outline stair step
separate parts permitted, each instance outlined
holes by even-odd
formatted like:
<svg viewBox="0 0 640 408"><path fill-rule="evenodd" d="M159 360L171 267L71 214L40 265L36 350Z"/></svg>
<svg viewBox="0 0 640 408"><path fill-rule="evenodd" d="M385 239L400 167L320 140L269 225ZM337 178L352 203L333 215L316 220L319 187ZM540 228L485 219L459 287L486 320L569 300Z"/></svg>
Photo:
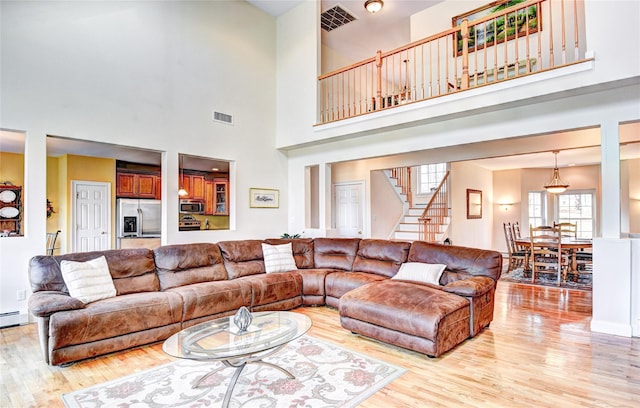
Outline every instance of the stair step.
<svg viewBox="0 0 640 408"><path fill-rule="evenodd" d="M418 232L421 226L417 223L400 223L397 230L395 231L406 232L413 231Z"/></svg>

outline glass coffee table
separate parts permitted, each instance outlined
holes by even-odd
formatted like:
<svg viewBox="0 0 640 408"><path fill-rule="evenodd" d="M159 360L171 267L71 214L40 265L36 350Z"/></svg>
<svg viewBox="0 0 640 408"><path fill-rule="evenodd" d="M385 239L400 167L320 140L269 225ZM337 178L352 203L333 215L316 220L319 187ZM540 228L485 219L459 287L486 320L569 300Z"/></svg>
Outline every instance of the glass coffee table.
<svg viewBox="0 0 640 408"><path fill-rule="evenodd" d="M276 353L288 343L301 336L309 330L312 324L307 316L297 313L282 311L252 313L253 318L249 327L244 331L239 329L233 322L234 316L230 316L201 323L185 329L169 337L163 344L163 351L173 357L196 360L219 361L225 366L217 368L201 377L192 387L197 388L205 379L221 370L231 367L236 369L231 379L224 398L222 407L228 407L233 390L240 375L247 364L259 364L275 368L291 379L295 378L290 372L275 364L262 360Z"/></svg>

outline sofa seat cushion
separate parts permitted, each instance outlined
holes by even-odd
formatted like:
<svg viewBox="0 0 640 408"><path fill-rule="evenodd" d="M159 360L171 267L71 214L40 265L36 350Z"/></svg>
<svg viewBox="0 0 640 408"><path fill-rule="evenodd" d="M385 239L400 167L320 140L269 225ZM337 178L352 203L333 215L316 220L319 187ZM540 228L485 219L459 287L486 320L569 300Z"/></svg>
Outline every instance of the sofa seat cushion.
<svg viewBox="0 0 640 408"><path fill-rule="evenodd" d="M455 295L430 287L408 282L388 280L388 281L371 284L355 289L347 293L341 298L339 310L341 316L349 317L353 319L365 321L373 325L383 327L410 335L429 339L435 342L439 340L438 336L446 336L450 334L441 332L441 322L448 316L460 310L465 311L466 319L459 329L466 330L465 338L469 336L469 301L463 297Z"/></svg>
<svg viewBox="0 0 640 408"><path fill-rule="evenodd" d="M182 299L178 294L166 292L144 292L113 297L86 304L84 308L59 312L50 315L49 330L49 349L53 350L67 346L92 342L173 324L182 321Z"/></svg>
<svg viewBox="0 0 640 408"><path fill-rule="evenodd" d="M295 271L285 272L267 274L253 275L237 279L238 282L251 288L252 296L251 307L254 308L265 305L277 303L280 301L291 299L301 299L302 293L302 277Z"/></svg>
<svg viewBox="0 0 640 408"><path fill-rule="evenodd" d="M297 272L302 278L302 295L315 295L325 297L325 281L327 275L336 271L332 269L321 269L316 268L312 269L298 270Z"/></svg>
<svg viewBox="0 0 640 408"><path fill-rule="evenodd" d="M339 306L330 298L339 299L346 293L361 286L371 283L390 279L383 276L374 274L359 272L347 272L335 271L335 272L328 274L325 279L325 287L327 299L327 304L334 307Z"/></svg>
<svg viewBox="0 0 640 408"><path fill-rule="evenodd" d="M183 309L182 314L184 322L203 317L216 315L227 312L236 310L243 306L249 307L251 304L251 286L244 285L234 279L233 281L223 281L205 282L172 288L168 292L179 294L183 301Z"/></svg>

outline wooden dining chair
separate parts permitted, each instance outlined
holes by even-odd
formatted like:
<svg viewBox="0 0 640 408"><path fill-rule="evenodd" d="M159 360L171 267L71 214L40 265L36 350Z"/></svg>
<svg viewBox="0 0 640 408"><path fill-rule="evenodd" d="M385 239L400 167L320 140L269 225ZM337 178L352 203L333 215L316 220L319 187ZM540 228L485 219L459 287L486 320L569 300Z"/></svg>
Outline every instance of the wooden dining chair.
<svg viewBox="0 0 640 408"><path fill-rule="evenodd" d="M513 229L511 223L505 222L507 223L503 223L504 234L509 257L508 264L507 273L519 267L524 265L526 257L526 250L520 249L518 245L516 245L515 240Z"/></svg>
<svg viewBox="0 0 640 408"><path fill-rule="evenodd" d="M592 254L589 250L589 252L582 250L568 251L570 260L576 267L576 271L586 271L591 269L592 263ZM577 238L577 224L573 223L566 222L556 223L554 221L554 226L560 229L561 235L563 237L573 238Z"/></svg>
<svg viewBox="0 0 640 408"><path fill-rule="evenodd" d="M557 283L559 287L561 282L566 280L566 275L568 270L569 264L568 254L562 249L560 230L556 228L540 227L536 227L530 226L530 248L531 254L530 258L532 278L532 283L535 282L536 273L547 273L554 272L557 276Z"/></svg>
<svg viewBox="0 0 640 408"><path fill-rule="evenodd" d="M577 238L577 224L573 223L566 222L562 222L558 223L554 222L554 228L556 228L560 230L561 237Z"/></svg>

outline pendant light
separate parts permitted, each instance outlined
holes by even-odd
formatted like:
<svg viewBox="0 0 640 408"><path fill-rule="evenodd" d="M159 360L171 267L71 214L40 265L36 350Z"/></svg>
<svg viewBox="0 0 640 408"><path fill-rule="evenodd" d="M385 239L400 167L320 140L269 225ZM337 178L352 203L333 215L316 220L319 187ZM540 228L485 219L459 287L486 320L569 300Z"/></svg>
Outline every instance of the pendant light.
<svg viewBox="0 0 640 408"><path fill-rule="evenodd" d="M179 157L179 166L180 164L179 172L179 176L180 178L179 183L180 187L178 191L178 193L179 197L183 197L188 195L188 192L184 189L183 184L183 157L181 154Z"/></svg>
<svg viewBox="0 0 640 408"><path fill-rule="evenodd" d="M557 155L560 151L553 151L555 158L555 166L553 171L553 175L551 181L544 186L547 192L555 194L564 192L570 186L562 182L559 175L559 170L557 164Z"/></svg>

